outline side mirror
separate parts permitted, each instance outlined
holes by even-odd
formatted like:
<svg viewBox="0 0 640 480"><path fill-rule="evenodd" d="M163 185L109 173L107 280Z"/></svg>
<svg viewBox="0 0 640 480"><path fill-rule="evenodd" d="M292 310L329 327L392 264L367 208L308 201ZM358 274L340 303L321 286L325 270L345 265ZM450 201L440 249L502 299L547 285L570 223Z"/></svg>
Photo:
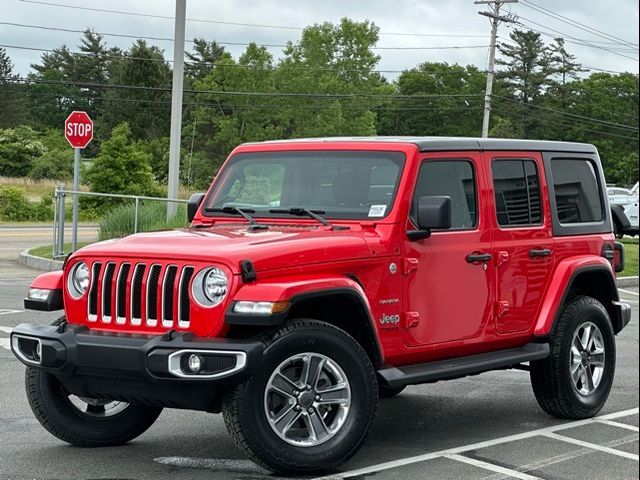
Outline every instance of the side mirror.
<svg viewBox="0 0 640 480"><path fill-rule="evenodd" d="M407 232L407 234L410 240L417 240L427 238L431 235L431 231L435 229L449 229L451 226L451 198L448 196L423 196L418 199L417 212L417 222L419 229Z"/></svg>
<svg viewBox="0 0 640 480"><path fill-rule="evenodd" d="M187 207L187 213L188 221L190 224L193 220L205 196L205 193L193 193L189 199Z"/></svg>

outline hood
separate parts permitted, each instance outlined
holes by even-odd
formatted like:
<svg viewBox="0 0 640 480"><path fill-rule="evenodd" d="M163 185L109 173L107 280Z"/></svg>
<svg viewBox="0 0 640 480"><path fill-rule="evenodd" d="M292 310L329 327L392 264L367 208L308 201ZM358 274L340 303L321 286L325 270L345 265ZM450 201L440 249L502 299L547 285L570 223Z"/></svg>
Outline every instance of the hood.
<svg viewBox="0 0 640 480"><path fill-rule="evenodd" d="M366 258L370 255L364 235L370 235L361 231L341 230L332 230L321 227L296 225L292 226L272 226L267 230L249 230L243 225L222 225L207 228L175 230L136 234L121 239L109 240L87 246L78 251L77 256L126 258L165 259L192 261L201 261L226 264L235 274L239 272L239 263L246 258L252 262L256 271L264 271L269 269Z"/></svg>

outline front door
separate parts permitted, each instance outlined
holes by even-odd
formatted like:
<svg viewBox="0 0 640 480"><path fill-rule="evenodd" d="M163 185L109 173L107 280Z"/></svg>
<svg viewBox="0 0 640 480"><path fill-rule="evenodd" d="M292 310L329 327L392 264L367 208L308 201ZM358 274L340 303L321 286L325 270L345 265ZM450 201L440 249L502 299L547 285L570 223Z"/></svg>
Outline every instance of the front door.
<svg viewBox="0 0 640 480"><path fill-rule="evenodd" d="M546 191L542 158L539 153L513 152L484 152L485 165L490 165L494 210L491 220L494 224L493 241L497 279L496 328L499 333L508 333L525 331L533 325L552 270L554 261L552 232L550 214Z"/></svg>
<svg viewBox="0 0 640 480"><path fill-rule="evenodd" d="M487 226L487 216L486 203L488 191L485 186L487 176L480 153L466 152L460 154L450 153L426 154L421 164L412 201L410 228L415 228L415 207L420 196L445 195L452 199L452 220L450 229L432 232L430 238L405 243L405 303L407 307L404 333L406 344L416 346L463 340L479 336L488 322L492 321L492 305L495 292L494 279L495 271L492 267L491 234Z"/></svg>

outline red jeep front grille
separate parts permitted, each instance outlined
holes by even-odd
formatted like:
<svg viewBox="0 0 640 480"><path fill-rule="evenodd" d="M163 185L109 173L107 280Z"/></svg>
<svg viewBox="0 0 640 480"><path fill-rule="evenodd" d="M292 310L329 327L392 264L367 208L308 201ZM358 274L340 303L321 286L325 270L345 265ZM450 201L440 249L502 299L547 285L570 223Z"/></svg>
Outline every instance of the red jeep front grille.
<svg viewBox="0 0 640 480"><path fill-rule="evenodd" d="M176 328L186 329L190 327L190 284L195 268L190 265L181 266L175 265L147 264L139 262L94 262L91 267L91 284L89 288L89 298L87 303L89 323L155 327L159 325L167 329Z"/></svg>

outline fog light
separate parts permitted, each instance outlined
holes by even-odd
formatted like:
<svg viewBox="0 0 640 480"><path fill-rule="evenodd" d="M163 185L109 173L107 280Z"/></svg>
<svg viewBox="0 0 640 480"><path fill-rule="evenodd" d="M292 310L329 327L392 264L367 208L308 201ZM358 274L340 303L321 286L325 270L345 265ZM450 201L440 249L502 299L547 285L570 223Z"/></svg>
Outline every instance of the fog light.
<svg viewBox="0 0 640 480"><path fill-rule="evenodd" d="M202 366L202 360L200 356L196 354L191 354L188 358L187 365L189 369L192 373L196 373L199 372Z"/></svg>
<svg viewBox="0 0 640 480"><path fill-rule="evenodd" d="M35 347L33 354L34 360L38 362L40 362L42 358L42 345L40 341L37 341Z"/></svg>

